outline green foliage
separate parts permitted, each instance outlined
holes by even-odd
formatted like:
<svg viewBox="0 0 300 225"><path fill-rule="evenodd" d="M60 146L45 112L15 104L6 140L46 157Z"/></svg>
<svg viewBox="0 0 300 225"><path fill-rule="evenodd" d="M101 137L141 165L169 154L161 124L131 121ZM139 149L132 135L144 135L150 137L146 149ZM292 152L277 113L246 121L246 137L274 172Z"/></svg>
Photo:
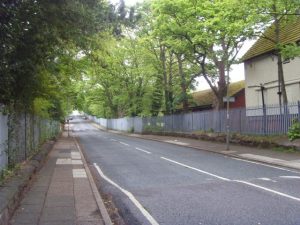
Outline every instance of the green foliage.
<svg viewBox="0 0 300 225"><path fill-rule="evenodd" d="M286 147L276 147L272 149L275 151L287 153L294 153L298 152L295 148L289 147L290 148Z"/></svg>
<svg viewBox="0 0 300 225"><path fill-rule="evenodd" d="M127 131L130 133L134 133L134 127L132 127Z"/></svg>
<svg viewBox="0 0 300 225"><path fill-rule="evenodd" d="M64 90L70 83L70 79L76 71L72 66L76 60L76 55L88 46L87 38L97 32L103 31L107 26L107 14L109 10L106 3L98 0L85 1L81 0L54 1L50 0L42 1L33 1L35 0L21 1L14 0L12 1L5 0L1 2L0 9L1 14L0 21L0 59L1 63L0 70L0 103L7 105L14 105L15 110L32 111L38 105L34 103L36 98L51 102L52 107L48 116L63 117L62 113L61 106L65 100L60 97L64 94ZM45 113L45 110L38 110L38 112Z"/></svg>
<svg viewBox="0 0 300 225"><path fill-rule="evenodd" d="M144 131L147 132L159 132L163 131L163 127L162 127L158 125L147 125L144 127Z"/></svg>
<svg viewBox="0 0 300 225"><path fill-rule="evenodd" d="M44 118L48 118L50 117L49 114L49 110L53 105L48 100L41 98L36 98L34 101L34 110L35 114L39 115Z"/></svg>
<svg viewBox="0 0 300 225"><path fill-rule="evenodd" d="M4 184L6 184L4 183L16 174L16 173L20 168L20 164L16 164L16 165L3 169L0 172L0 186Z"/></svg>
<svg viewBox="0 0 300 225"><path fill-rule="evenodd" d="M289 127L288 134L289 140L292 141L296 139L299 139L300 137L300 121L296 120L295 120L290 128Z"/></svg>
<svg viewBox="0 0 300 225"><path fill-rule="evenodd" d="M285 45L280 48L281 50L282 56L284 60L294 59L296 57L300 56L300 45L299 47L296 43L292 43L294 44Z"/></svg>
<svg viewBox="0 0 300 225"><path fill-rule="evenodd" d="M1 4L0 30L0 62L0 103L36 113L43 117L61 120L74 109L102 117L111 118L127 116L154 116L164 113L168 114L178 109L187 110L190 103L190 92L194 89L197 77L203 76L209 84L220 103L227 90L226 72L237 61L236 56L246 38L252 37L256 30L263 30L272 17L270 10L272 6L271 1L229 0L204 1L180 0L157 0L127 8L123 0L117 5L113 5L103 0L78 0L54 1L50 0L40 1L30 0L24 1L5 1ZM283 56L289 58L299 56L299 50L293 45L281 47ZM277 5L277 12L292 12L283 10L297 5L297 0L293 0L286 5L280 0Z"/></svg>
<svg viewBox="0 0 300 225"><path fill-rule="evenodd" d="M226 1L221 0L215 1L206 0L197 2L190 0L186 1L178 0L173 1L167 0L158 0L153 2L153 8L155 19L155 32L172 51L176 53L179 63L181 59L184 64L183 68L191 68L181 72L179 66L179 74L181 77L181 98L184 105L186 100L186 93L185 89L190 86L196 77L203 76L210 86L218 103L216 107L223 107L223 96L225 96L227 87L226 80L226 73L236 61L236 57L245 40L252 35L255 23L254 11L248 8L245 1L230 0Z"/></svg>

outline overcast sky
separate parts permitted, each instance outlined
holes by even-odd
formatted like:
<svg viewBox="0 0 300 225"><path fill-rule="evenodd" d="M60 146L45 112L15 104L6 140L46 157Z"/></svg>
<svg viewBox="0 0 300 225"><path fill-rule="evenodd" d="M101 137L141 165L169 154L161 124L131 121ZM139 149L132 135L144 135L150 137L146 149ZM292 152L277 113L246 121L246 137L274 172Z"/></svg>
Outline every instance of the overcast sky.
<svg viewBox="0 0 300 225"><path fill-rule="evenodd" d="M125 0L125 4L128 6L131 6L138 2L143 2L143 0ZM110 0L110 2L112 2L114 4L119 2L119 0Z"/></svg>

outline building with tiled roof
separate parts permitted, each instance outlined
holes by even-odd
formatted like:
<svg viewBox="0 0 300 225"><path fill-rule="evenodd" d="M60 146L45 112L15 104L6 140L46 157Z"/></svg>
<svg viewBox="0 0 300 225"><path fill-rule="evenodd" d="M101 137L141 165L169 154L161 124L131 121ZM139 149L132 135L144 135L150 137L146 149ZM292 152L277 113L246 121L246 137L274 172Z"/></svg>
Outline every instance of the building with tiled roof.
<svg viewBox="0 0 300 225"><path fill-rule="evenodd" d="M256 107L262 105L262 95L260 85L264 86L263 93L266 106L267 105L279 105L278 84L278 76L277 57L275 53L275 29L272 24L265 32L247 52L242 58L244 62L245 74L245 84L246 107ZM284 75L288 100L290 102L295 102L300 100L300 58L297 57L293 59L286 60L283 65ZM280 34L279 38L281 44L289 44L293 43L300 44L300 18L287 24L281 24Z"/></svg>
<svg viewBox="0 0 300 225"><path fill-rule="evenodd" d="M191 94L193 99L194 105L191 109L193 109L193 111L212 109L215 98L215 97L212 90L211 89L207 89L207 90L198 91ZM245 87L245 82L243 81L240 81L232 83L229 86L229 96L234 98L234 102L230 102L230 108L245 107L245 91L244 93Z"/></svg>

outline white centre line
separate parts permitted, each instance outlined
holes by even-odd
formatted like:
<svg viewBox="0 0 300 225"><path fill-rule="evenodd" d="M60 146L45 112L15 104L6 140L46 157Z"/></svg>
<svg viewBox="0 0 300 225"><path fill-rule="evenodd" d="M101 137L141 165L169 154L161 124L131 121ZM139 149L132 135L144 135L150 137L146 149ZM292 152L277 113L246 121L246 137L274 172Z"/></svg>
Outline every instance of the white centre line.
<svg viewBox="0 0 300 225"><path fill-rule="evenodd" d="M173 163L187 168L189 169L194 170L201 173L217 178L225 181L230 181L230 179L219 176L205 171L195 168L179 162L163 157L160 157L160 158Z"/></svg>
<svg viewBox="0 0 300 225"><path fill-rule="evenodd" d="M152 153L143 149L136 147L135 149L142 152L149 154L153 154Z"/></svg>
<svg viewBox="0 0 300 225"><path fill-rule="evenodd" d="M293 200L300 201L300 198L295 197L284 193L273 190L265 187L254 184L249 182L237 180L234 181L240 183L241 183L257 188L273 193L279 195Z"/></svg>
<svg viewBox="0 0 300 225"><path fill-rule="evenodd" d="M126 146L129 146L129 144L125 143L120 141L119 143Z"/></svg>
<svg viewBox="0 0 300 225"><path fill-rule="evenodd" d="M271 193L279 195L293 200L300 201L300 198L295 197L287 194L270 189L265 187L254 184L249 182L237 180L231 180L227 178L222 177L208 172L195 168L187 165L164 157L160 157L160 158L165 160L176 164L193 170L197 171L201 173L206 174L210 176L212 176L225 181L234 181L238 183L242 183L250 186L253 187L264 190L265 191L271 192Z"/></svg>
<svg viewBox="0 0 300 225"><path fill-rule="evenodd" d="M124 189L120 186L105 175L100 168L95 162L94 165L98 172L101 177L111 184L117 188L127 196L133 203L141 212L150 223L152 225L159 225L159 224L151 215L141 204L135 197L132 193Z"/></svg>

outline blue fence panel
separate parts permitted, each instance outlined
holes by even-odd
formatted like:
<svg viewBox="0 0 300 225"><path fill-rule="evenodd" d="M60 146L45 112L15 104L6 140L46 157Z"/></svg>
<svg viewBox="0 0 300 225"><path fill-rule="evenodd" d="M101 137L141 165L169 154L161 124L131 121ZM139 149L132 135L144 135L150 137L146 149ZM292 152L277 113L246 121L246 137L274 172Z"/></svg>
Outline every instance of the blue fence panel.
<svg viewBox="0 0 300 225"><path fill-rule="evenodd" d="M178 114L168 115L157 117L150 117L142 118L138 117L132 118L106 119L100 119L97 121L100 125L109 129L124 131L133 131L139 133L149 130L155 131L176 132L210 131L219 132L226 132L227 122L227 113L226 109L219 110L221 111L212 110ZM278 134L286 134L289 128L295 119L300 119L299 110L300 112L300 102L296 103L291 103L285 107L273 106L250 108L237 108L229 110L229 122L230 132L245 134L267 135ZM88 117L92 120L95 121L95 117Z"/></svg>

